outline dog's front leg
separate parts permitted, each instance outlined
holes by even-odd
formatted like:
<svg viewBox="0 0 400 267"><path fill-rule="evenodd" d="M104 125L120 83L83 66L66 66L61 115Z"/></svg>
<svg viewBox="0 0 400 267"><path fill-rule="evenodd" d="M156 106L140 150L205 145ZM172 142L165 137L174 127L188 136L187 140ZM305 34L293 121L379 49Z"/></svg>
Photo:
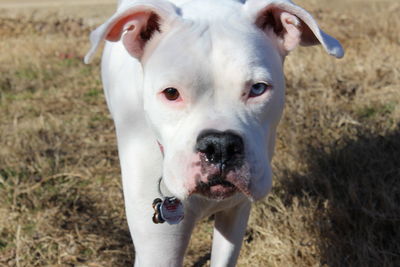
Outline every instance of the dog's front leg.
<svg viewBox="0 0 400 267"><path fill-rule="evenodd" d="M129 225L135 248L135 267L177 267L182 266L185 252L189 242L193 227L194 227L197 215L187 210L184 220L178 224L170 225L166 222L162 224L156 224L152 222L152 210L151 205L144 205L148 203L152 204L148 200L134 199L131 202L128 195L126 205Z"/></svg>
<svg viewBox="0 0 400 267"><path fill-rule="evenodd" d="M132 234L134 241L136 255L135 256L135 267L145 267L149 266L160 267L177 267L182 266L184 256L190 237L193 226L192 224L185 225L182 223L179 225L173 225L173 226L165 224L161 225L152 225L143 231L135 228Z"/></svg>
<svg viewBox="0 0 400 267"><path fill-rule="evenodd" d="M246 200L238 205L227 210L222 211L215 214L215 223L214 228L212 249L211 262L211 267L235 266L240 250L251 208L251 202Z"/></svg>

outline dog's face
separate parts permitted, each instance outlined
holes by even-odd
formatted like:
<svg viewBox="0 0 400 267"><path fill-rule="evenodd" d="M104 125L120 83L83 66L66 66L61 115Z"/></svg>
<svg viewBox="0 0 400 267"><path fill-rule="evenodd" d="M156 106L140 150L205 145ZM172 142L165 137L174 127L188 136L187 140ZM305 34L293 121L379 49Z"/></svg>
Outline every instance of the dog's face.
<svg viewBox="0 0 400 267"><path fill-rule="evenodd" d="M245 20L241 21L237 18L236 23L220 21L218 25L207 22L182 23L167 35L160 39L157 47L146 56L143 65L145 78L143 92L145 111L163 149L164 155L163 178L169 190L177 197L183 198L193 194L200 194L210 198L220 199L230 196L236 192L241 192L254 200L266 195L271 186L271 172L270 161L272 157L276 127L283 109L284 97L284 81L282 71L282 59L274 45L263 32Z"/></svg>
<svg viewBox="0 0 400 267"><path fill-rule="evenodd" d="M271 169L270 162L273 154L276 128L282 113L284 101L283 59L298 44L309 45L321 43L329 53L338 57L343 56L343 50L337 41L320 30L310 15L287 0L251 0L245 1L223 0L198 0L184 1L179 8L166 1L148 0L144 2L122 2L117 13L91 35L93 46L86 59L90 57L97 47L100 40L122 41L128 53L141 62L143 69L143 88L140 94L149 125L153 130L164 156L163 178L169 190L177 197L182 199L197 194L214 199L223 199L240 192L251 199L258 199L266 195L271 187Z"/></svg>

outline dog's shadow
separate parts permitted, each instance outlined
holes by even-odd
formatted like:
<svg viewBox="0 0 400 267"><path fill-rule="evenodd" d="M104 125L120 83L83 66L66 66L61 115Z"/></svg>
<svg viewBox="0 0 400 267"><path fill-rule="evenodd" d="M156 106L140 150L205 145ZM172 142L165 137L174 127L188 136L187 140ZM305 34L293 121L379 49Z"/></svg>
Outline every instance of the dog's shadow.
<svg viewBox="0 0 400 267"><path fill-rule="evenodd" d="M400 131L398 130L384 136L370 134L361 136L354 140L343 140L339 143L317 149L311 148L304 150L305 158L310 167L307 174L288 173L279 179L286 193L284 197L285 201L289 206L294 197L305 200L311 198L321 206L316 210L312 223L318 231L318 245L322 253L321 258L321 265L336 266L400 266Z"/></svg>

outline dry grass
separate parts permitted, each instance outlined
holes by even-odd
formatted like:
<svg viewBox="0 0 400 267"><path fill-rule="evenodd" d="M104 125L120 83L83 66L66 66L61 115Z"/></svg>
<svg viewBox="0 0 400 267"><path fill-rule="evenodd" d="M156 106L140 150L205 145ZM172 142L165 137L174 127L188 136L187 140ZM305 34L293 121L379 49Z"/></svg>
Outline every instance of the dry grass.
<svg viewBox="0 0 400 267"><path fill-rule="evenodd" d="M400 65L399 4L396 0L384 1L342 1L335 5L326 0L302 1L298 0L316 16L324 28L342 41L347 53L343 60L337 61L324 54L320 48L301 48L289 57L286 65L287 87L287 105L280 129L276 156L274 160L275 179L273 194L254 206L238 266L400 266ZM43 10L0 10L0 61L0 239L0 266L126 266L133 261L133 251L124 215L119 170L113 126L104 103L99 75L98 60L88 67L80 61L88 46L87 35L91 26L112 12L113 4L105 4L97 11L89 7ZM209 264L207 257L210 247L212 220L205 220L196 228L184 265L192 266L195 262Z"/></svg>

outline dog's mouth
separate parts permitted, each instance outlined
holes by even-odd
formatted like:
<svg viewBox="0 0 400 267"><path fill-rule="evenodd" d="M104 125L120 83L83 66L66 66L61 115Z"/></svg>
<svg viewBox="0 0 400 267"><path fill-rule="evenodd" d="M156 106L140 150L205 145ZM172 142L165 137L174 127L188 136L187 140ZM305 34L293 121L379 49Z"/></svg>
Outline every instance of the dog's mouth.
<svg viewBox="0 0 400 267"><path fill-rule="evenodd" d="M220 164L213 164L204 159L203 155L200 155L200 161L192 163L192 165L197 171L192 173L191 184L188 186L189 190L188 195L197 194L210 199L221 200L232 196L236 193L242 193L249 198L252 198L249 187L251 174L250 169L250 165L245 161L241 159L240 164L232 164L223 166Z"/></svg>
<svg viewBox="0 0 400 267"><path fill-rule="evenodd" d="M213 178L208 182L207 183L201 182L200 183L200 187L207 187L205 188L212 187L218 185L220 185L224 187L236 187L233 184L228 181L224 180L219 176L217 176Z"/></svg>
<svg viewBox="0 0 400 267"><path fill-rule="evenodd" d="M234 193L238 191L238 189L234 184L230 182L218 175L217 175L215 176L214 176L206 182L199 181L197 185L196 189L194 193L197 193L212 199L223 199L233 195Z"/></svg>

